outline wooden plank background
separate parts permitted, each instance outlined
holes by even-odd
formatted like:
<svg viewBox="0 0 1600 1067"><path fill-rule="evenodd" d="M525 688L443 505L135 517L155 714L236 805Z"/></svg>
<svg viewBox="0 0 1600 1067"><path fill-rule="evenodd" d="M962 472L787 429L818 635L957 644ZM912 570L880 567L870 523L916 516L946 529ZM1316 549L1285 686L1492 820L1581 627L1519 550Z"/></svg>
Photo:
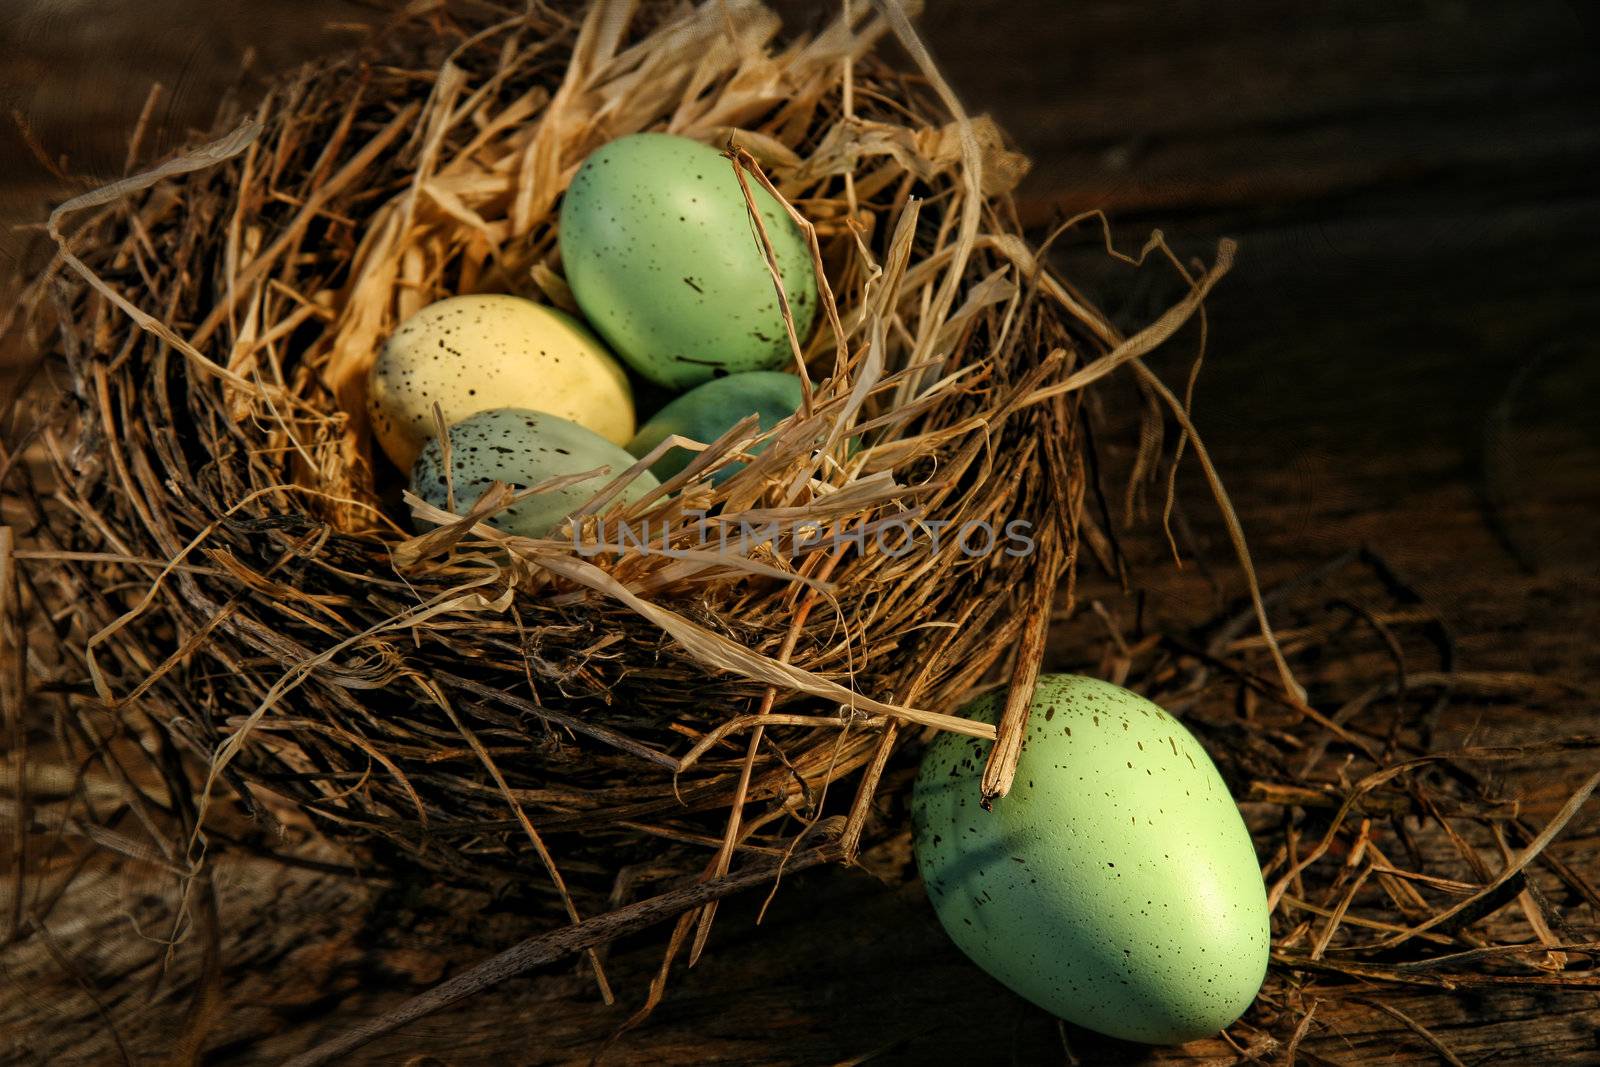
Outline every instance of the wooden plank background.
<svg viewBox="0 0 1600 1067"><path fill-rule="evenodd" d="M1197 396L1198 422L1227 478L1266 582L1278 582L1357 544L1381 550L1452 623L1465 668L1564 677L1587 694L1536 713L1514 703L1468 705L1440 726L1450 737L1521 741L1597 732L1600 606L1600 347L1593 322L1600 307L1600 152L1594 22L1582 7L1545 0L1342 0L1320 5L1176 0L929 0L923 24L936 54L972 109L992 112L1037 162L1020 201L1030 225L1103 206L1126 248L1159 226L1182 252L1209 258L1222 234L1241 240L1239 264L1210 304L1211 353ZM1060 1062L1067 1054L1055 1023L978 973L947 944L909 872L904 834L877 847L862 870L816 872L788 882L759 929L752 900L726 906L705 960L677 977L656 1017L611 1048L608 1062ZM123 171L128 133L159 81L146 149L175 146L246 66L254 78L355 40L382 5L336 0L19 0L0 12L0 105L25 120L0 132L0 221L29 223L67 187L37 156L99 181ZM274 1063L531 932L527 921L493 902L412 884L375 882L226 855L218 871L230 999L212 1024L207 1062ZM160 946L128 934L142 907L137 886L108 878L86 888L68 924L0 954L0 1062L116 1062L107 1016L138 1062L159 1062L175 1037L180 990L146 995ZM659 958L659 935L614 945L608 967L624 1002L608 1010L571 967L516 981L366 1049L356 1062L482 1064L588 1061L638 1003ZM1600 1062L1600 1007L1593 996L1516 992L1487 996L1395 995L1388 1002L1435 1032L1462 1062ZM1191 471L1179 488L1202 566L1173 570L1155 538L1128 538L1153 590L1148 610L1173 626L1203 621L1242 590L1219 525ZM1348 1006L1318 1015L1301 1051L1341 1063L1436 1062L1438 1053L1389 1014ZM1143 322L1174 294L1170 283L1115 266L1087 238L1064 243L1061 265L1119 318ZM1216 1041L1151 1053L1070 1029L1064 1038L1081 1062L1231 1061L1237 1054ZM1508 783L1534 818L1550 813L1590 767L1581 756L1516 773ZM1566 862L1600 873L1600 832L1590 808L1558 847ZM1565 917L1594 940L1600 916L1576 906ZM22 259L27 230L0 237L0 251ZM1185 351L1162 356L1161 370L1181 374ZM69 946L76 980L53 953Z"/></svg>

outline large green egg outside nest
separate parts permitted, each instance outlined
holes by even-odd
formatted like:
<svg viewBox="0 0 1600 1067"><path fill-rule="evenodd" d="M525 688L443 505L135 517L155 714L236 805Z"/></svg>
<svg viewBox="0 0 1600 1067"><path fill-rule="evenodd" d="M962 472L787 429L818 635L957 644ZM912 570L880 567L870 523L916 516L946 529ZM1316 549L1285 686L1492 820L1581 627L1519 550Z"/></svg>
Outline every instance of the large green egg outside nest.
<svg viewBox="0 0 1600 1067"><path fill-rule="evenodd" d="M928 747L917 779L912 806L917 862L936 912L955 944L1000 982L1061 1018L1124 1039L1158 1044L1179 1043L1212 1034L1235 1020L1252 1003L1265 975L1271 940L1266 896L1252 841L1224 782L1201 745L1169 712L1136 694L1093 678L1047 674L1039 679L1012 790L984 811L978 785L992 743L945 732ZM969 718L996 722L1001 700L990 695L968 708Z"/></svg>

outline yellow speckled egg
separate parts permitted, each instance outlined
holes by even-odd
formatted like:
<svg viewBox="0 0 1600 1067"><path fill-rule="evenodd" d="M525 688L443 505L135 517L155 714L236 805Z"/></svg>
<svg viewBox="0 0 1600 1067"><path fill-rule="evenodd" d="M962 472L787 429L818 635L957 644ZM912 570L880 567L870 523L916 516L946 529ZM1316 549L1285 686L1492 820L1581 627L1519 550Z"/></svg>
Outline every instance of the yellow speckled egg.
<svg viewBox="0 0 1600 1067"><path fill-rule="evenodd" d="M479 412L500 407L518 407L549 413L574 422L615 444L627 444L636 430L633 404L624 369L580 322L562 312L518 296L490 294L451 297L428 305L401 323L379 354L369 378L368 409L374 435L386 454L400 467L408 470L436 431L431 407L437 401L449 426Z"/></svg>

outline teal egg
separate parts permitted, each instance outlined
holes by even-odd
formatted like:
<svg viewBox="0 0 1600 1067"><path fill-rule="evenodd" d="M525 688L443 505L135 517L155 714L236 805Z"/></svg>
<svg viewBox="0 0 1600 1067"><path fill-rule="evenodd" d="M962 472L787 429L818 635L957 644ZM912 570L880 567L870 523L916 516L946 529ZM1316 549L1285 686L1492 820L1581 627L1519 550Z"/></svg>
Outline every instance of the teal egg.
<svg viewBox="0 0 1600 1067"><path fill-rule="evenodd" d="M775 369L793 360L776 291L732 163L713 147L685 138L656 132L620 137L593 152L574 175L560 209L559 244L567 281L586 317L619 356L646 379L682 390L725 373ZM782 204L750 179L799 336L804 341L817 312L817 289L808 244Z"/></svg>
<svg viewBox="0 0 1600 1067"><path fill-rule="evenodd" d="M1134 693L1095 679L1071 675L1043 675L1037 684L1013 788L986 813L980 805L980 780L991 743L949 733L938 735L923 757L912 800L915 855L931 901L947 933L974 962L1014 991L1060 1018L1123 1039L1154 1044L1179 1043L1213 1034L1239 1017L1253 1000L1265 976L1271 938L1265 890L1251 838L1220 775L1197 740L1165 710ZM991 695L975 702L964 714L995 723L1002 697Z"/></svg>
<svg viewBox="0 0 1600 1067"><path fill-rule="evenodd" d="M747 416L757 415L762 432L798 411L803 395L798 376L774 371L757 371L727 376L705 383L674 399L647 421L626 448L634 457L642 457L670 435L677 434L709 445ZM663 483L684 469L697 454L677 446L662 456L649 470ZM712 483L719 484L743 467L742 463L731 463L714 473ZM762 441L755 450L766 447Z"/></svg>
<svg viewBox="0 0 1600 1067"><path fill-rule="evenodd" d="M544 537L636 460L621 448L581 425L556 416L527 409L501 408L476 414L448 428L451 456L450 472L455 491L458 513L464 513L495 480L517 488L526 488L556 477L606 467L608 471L572 485L534 495L490 518L489 524L508 533L533 538ZM412 469L412 492L439 508L448 506L441 445L435 438L427 443ZM635 501L660 484L647 470L636 476L613 501Z"/></svg>

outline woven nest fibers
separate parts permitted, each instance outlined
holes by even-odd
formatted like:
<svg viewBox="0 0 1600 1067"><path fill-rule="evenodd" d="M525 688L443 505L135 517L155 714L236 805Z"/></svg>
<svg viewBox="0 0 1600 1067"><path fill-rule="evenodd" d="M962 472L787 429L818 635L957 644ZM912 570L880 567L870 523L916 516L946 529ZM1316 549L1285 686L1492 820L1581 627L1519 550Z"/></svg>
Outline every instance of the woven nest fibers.
<svg viewBox="0 0 1600 1067"><path fill-rule="evenodd" d="M1127 339L1038 261L1019 235L1007 192L1027 167L986 120L965 117L896 8L860 5L821 31L798 36L758 2L721 0L704 6L628 5L440 6L395 25L368 52L279 85L252 113L222 115L220 140L59 209L51 222L62 253L30 290L24 314L37 344L65 364L63 399L15 437L8 518L49 571L36 595L56 605L54 689L110 743L139 745L195 802L169 805L186 823L191 862L204 847L207 806L231 795L266 819L262 791L294 799L329 832L366 841L370 854L463 883L538 882L588 906L624 865L648 880L783 850L820 821L830 783L857 833L890 748L905 726L990 730L948 715L973 688L1003 680L1018 645L1030 646L1079 553L1087 476L1081 435L1085 389L1177 329L1226 265L1227 253L1161 321ZM740 426L653 494L609 516L648 522L653 550L580 552L565 532L538 541L508 536L479 521L511 495L491 493L464 517L427 507L371 445L364 419L366 371L397 321L450 294L502 291L573 309L557 252L557 206L571 174L597 145L638 130L666 130L722 147L752 188L766 182L809 224L823 305L819 328L796 342L809 400L749 459L758 428ZM1027 523L1031 551L972 551L983 539L932 536L940 529ZM778 522L778 539L738 552L706 547L701 527L734 528ZM574 521L578 536L597 543L600 498ZM873 48L898 33L908 60L891 67ZM714 486L708 476L738 453L746 466ZM807 546L815 527L843 536Z"/></svg>

